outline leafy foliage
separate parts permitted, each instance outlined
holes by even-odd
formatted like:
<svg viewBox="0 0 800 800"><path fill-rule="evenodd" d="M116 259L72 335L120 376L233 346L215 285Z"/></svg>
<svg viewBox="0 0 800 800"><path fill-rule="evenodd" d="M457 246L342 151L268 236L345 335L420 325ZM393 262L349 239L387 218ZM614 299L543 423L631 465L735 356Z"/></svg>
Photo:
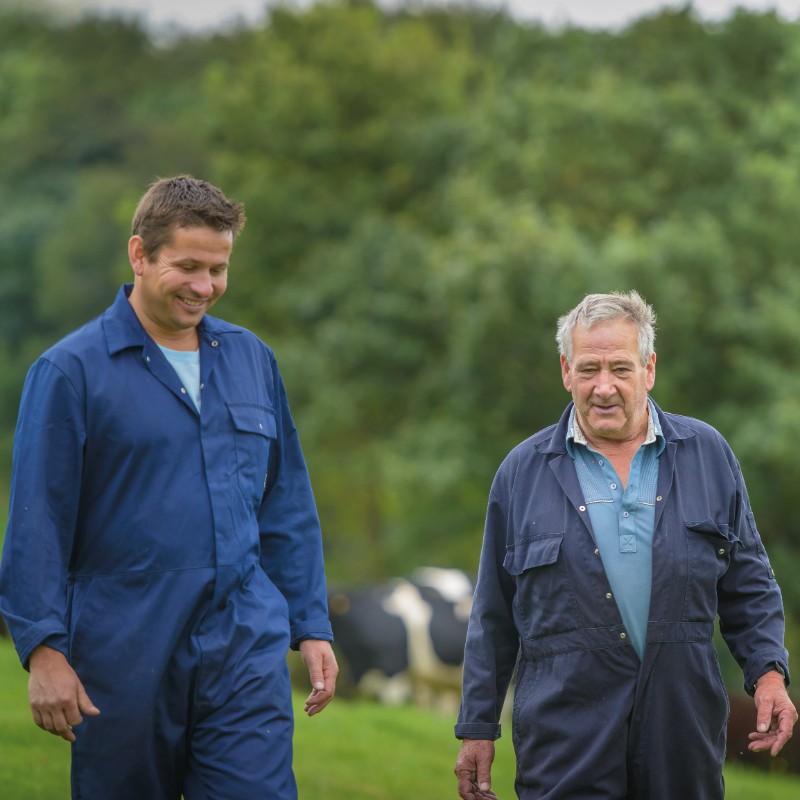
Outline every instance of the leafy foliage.
<svg viewBox="0 0 800 800"><path fill-rule="evenodd" d="M156 41L135 22L106 17L61 21L42 11L0 10L0 445L7 451L25 367L45 345L105 307L126 273L125 233L137 197L153 177L182 172L201 174L247 204L249 225L236 247L230 289L218 312L257 331L275 348L286 377L325 525L329 568L336 579L360 580L408 570L420 562L475 567L489 482L509 447L555 419L567 398L561 386L554 342L555 319L589 292L636 288L654 303L660 317L657 399L668 409L704 418L721 429L740 457L764 538L787 564L797 561L800 541L790 508L800 472L794 444L800 431L795 399L800 389L800 225L800 28L775 16L738 11L722 24L701 24L688 7L647 17L616 33L545 29L471 7L381 10L365 1L273 8L264 26ZM799 615L800 596L790 591L786 600Z"/></svg>

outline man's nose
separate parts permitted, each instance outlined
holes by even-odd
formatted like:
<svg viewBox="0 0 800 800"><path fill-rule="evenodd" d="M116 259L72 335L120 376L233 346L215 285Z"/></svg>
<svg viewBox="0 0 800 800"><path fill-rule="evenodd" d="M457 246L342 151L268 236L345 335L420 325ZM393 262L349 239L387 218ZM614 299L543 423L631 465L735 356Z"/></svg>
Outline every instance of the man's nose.
<svg viewBox="0 0 800 800"><path fill-rule="evenodd" d="M191 287L192 291L198 295L205 298L210 297L213 292L213 286L210 274L201 272L196 272L193 276Z"/></svg>
<svg viewBox="0 0 800 800"><path fill-rule="evenodd" d="M608 397L616 393L613 377L612 373L603 371L597 374L594 387L594 393L604 397Z"/></svg>

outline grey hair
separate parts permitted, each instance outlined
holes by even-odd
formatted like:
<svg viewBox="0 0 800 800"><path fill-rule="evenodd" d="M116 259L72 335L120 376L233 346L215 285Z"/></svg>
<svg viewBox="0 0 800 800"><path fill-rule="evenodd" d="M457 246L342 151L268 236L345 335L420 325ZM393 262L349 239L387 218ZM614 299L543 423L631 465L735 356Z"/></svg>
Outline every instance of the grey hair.
<svg viewBox="0 0 800 800"><path fill-rule="evenodd" d="M637 326L639 354L643 367L654 352L656 315L653 308L633 289L628 293L589 294L572 310L558 319L556 338L560 354L570 363L572 355L572 341L574 330L578 325L589 328L598 323L620 319L629 320Z"/></svg>

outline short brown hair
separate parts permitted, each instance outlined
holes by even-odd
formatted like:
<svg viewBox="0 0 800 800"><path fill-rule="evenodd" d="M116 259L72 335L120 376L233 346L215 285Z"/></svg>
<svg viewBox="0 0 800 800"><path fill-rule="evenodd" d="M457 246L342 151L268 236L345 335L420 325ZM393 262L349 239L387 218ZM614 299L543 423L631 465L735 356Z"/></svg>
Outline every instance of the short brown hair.
<svg viewBox="0 0 800 800"><path fill-rule="evenodd" d="M180 227L207 226L219 231L231 231L235 239L244 227L246 218L243 204L229 200L218 188L207 182L187 175L157 179L140 200L132 221L132 234L142 237L145 256L152 260L161 248L171 240L174 228Z"/></svg>

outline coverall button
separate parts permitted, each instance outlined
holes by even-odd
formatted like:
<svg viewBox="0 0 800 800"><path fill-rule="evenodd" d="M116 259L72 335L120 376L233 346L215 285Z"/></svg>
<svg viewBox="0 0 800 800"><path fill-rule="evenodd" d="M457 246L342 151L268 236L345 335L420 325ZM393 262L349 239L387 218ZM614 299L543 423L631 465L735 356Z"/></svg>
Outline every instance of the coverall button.
<svg viewBox="0 0 800 800"><path fill-rule="evenodd" d="M219 343L218 342L217 340L213 340L211 343L212 348L213 347L217 347Z"/></svg>
<svg viewBox="0 0 800 800"><path fill-rule="evenodd" d="M625 511L624 513L623 511L623 517L625 517L625 518L629 517L629 512Z"/></svg>
<svg viewBox="0 0 800 800"><path fill-rule="evenodd" d="M615 483L611 483L610 486L611 489L614 490L617 488L617 484Z"/></svg>
<svg viewBox="0 0 800 800"><path fill-rule="evenodd" d="M580 505L582 506L579 506L579 511L583 512L586 511L586 507L584 505Z"/></svg>
<svg viewBox="0 0 800 800"><path fill-rule="evenodd" d="M199 388L202 390L203 388L204 390L204 385L205 384L201 383Z"/></svg>
<svg viewBox="0 0 800 800"><path fill-rule="evenodd" d="M656 499L656 501L660 502L662 500L662 496L657 496Z"/></svg>
<svg viewBox="0 0 800 800"><path fill-rule="evenodd" d="M726 552L724 548L720 548L718 551L718 554L721 555L725 555L725 551Z"/></svg>
<svg viewBox="0 0 800 800"><path fill-rule="evenodd" d="M151 360L149 356L146 356L146 361L149 363Z"/></svg>
<svg viewBox="0 0 800 800"><path fill-rule="evenodd" d="M594 554L597 555L599 555L599 549L597 548L594 549Z"/></svg>
<svg viewBox="0 0 800 800"><path fill-rule="evenodd" d="M622 639L626 639L627 637L626 631L625 633L624 631L620 633L620 638Z"/></svg>
<svg viewBox="0 0 800 800"><path fill-rule="evenodd" d="M181 392L182 394L186 394L187 392L187 390L183 387L181 387Z"/></svg>
<svg viewBox="0 0 800 800"><path fill-rule="evenodd" d="M608 600L612 599L613 595L611 592L607 592L605 596L607 600Z"/></svg>

